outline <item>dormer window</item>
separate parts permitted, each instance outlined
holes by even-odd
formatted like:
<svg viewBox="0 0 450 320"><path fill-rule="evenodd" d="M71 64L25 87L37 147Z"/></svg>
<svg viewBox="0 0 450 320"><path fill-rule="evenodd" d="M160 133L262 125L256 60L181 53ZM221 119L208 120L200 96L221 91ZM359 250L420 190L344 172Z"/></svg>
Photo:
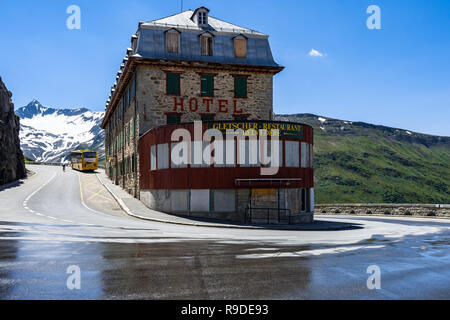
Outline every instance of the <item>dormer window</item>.
<svg viewBox="0 0 450 320"><path fill-rule="evenodd" d="M198 20L198 24L201 25L208 25L208 20L207 13L205 12L199 12Z"/></svg>
<svg viewBox="0 0 450 320"><path fill-rule="evenodd" d="M178 30L174 29L171 29L166 32L167 42L167 52L170 53L179 53L180 34Z"/></svg>
<svg viewBox="0 0 450 320"><path fill-rule="evenodd" d="M191 18L191 20L195 22L201 28L208 27L208 17L209 9L208 9L205 7L201 7L197 9L196 9L193 14Z"/></svg>
<svg viewBox="0 0 450 320"><path fill-rule="evenodd" d="M247 52L247 38L242 35L240 35L234 38L235 56L237 58L246 58Z"/></svg>

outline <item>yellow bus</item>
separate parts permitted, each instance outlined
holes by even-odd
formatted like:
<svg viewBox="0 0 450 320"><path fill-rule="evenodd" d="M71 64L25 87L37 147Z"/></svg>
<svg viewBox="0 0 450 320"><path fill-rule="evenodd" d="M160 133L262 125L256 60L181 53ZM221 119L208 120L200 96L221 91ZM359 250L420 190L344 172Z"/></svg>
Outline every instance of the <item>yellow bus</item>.
<svg viewBox="0 0 450 320"><path fill-rule="evenodd" d="M70 156L71 160L71 165L72 169L80 171L93 171L98 169L98 159L97 152L90 150L79 150L71 152Z"/></svg>

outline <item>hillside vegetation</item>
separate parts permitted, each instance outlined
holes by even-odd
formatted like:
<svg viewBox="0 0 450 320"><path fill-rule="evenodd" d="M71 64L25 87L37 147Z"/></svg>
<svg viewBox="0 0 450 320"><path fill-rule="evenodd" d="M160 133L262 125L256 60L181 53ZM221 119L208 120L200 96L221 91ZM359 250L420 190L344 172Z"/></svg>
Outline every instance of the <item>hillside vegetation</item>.
<svg viewBox="0 0 450 320"><path fill-rule="evenodd" d="M297 122L308 124L314 127L315 139L314 151L315 163L315 196L317 204L343 203L450 203L450 137L441 137L416 133L404 130L358 122L351 122L327 118L309 114L299 114L295 115L281 115L274 117L278 120Z"/></svg>

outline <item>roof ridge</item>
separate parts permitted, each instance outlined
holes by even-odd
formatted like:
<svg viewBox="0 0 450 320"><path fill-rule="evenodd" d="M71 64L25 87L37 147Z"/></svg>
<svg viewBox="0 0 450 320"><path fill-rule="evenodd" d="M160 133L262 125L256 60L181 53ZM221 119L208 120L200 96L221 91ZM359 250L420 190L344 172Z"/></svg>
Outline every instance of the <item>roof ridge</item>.
<svg viewBox="0 0 450 320"><path fill-rule="evenodd" d="M177 13L167 16L160 18L145 22L146 23L156 22L155 21L166 19L169 18L179 15L180 15L187 12L193 12L193 10L191 9L190 9Z"/></svg>
<svg viewBox="0 0 450 320"><path fill-rule="evenodd" d="M263 33L256 30L245 27L229 22L215 17L210 15L209 17L222 22L238 27L242 29L250 30L250 31L258 33L263 34Z"/></svg>

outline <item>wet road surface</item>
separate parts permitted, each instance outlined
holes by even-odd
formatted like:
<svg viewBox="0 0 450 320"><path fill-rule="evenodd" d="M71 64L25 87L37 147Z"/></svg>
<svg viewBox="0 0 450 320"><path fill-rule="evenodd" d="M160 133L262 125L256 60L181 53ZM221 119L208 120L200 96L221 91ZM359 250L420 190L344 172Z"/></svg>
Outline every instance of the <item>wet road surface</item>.
<svg viewBox="0 0 450 320"><path fill-rule="evenodd" d="M321 220L349 222L361 224L363 229L333 231L293 231L222 229L174 225L138 220L123 214L110 195L101 189L95 174L80 174L69 169L64 174L59 167L30 167L38 173L24 182L0 191L0 299L450 299L450 221L433 219L381 217L317 217ZM67 267L77 265L81 271L81 290L67 289ZM369 290L366 283L369 276L367 267L377 265L381 271L381 290Z"/></svg>

